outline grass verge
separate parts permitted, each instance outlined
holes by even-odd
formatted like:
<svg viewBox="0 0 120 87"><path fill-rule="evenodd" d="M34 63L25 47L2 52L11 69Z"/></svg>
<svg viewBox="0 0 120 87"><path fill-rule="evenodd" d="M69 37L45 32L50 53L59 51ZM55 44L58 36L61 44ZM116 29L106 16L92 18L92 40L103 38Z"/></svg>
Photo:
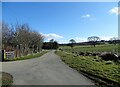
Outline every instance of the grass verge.
<svg viewBox="0 0 120 87"><path fill-rule="evenodd" d="M2 84L1 83L1 87L11 87L13 82L13 78L12 75L11 75L8 73L4 72L0 72L1 75L0 80Z"/></svg>
<svg viewBox="0 0 120 87"><path fill-rule="evenodd" d="M99 85L100 87L104 86L107 87L111 86L110 87L112 86L113 87L120 87L117 85L120 85L120 64L115 64L114 62L110 61L105 61L98 57L90 56L77 56L70 53L59 51L54 52L61 57L62 61L63 61L71 67L75 69L81 73L94 80L98 86Z"/></svg>
<svg viewBox="0 0 120 87"><path fill-rule="evenodd" d="M38 53L25 56L17 58L5 58L4 61L13 61L24 60L28 59L37 58L43 55L49 51L41 51L43 52Z"/></svg>

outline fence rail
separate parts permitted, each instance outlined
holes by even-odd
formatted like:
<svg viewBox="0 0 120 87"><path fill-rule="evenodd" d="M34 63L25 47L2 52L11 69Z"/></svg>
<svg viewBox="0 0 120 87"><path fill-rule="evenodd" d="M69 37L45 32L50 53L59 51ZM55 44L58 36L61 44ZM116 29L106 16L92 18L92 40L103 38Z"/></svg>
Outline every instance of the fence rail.
<svg viewBox="0 0 120 87"><path fill-rule="evenodd" d="M4 61L4 58L14 58L15 56L15 55L14 51L6 52L4 50L0 50L0 62Z"/></svg>
<svg viewBox="0 0 120 87"><path fill-rule="evenodd" d="M10 51L12 52L5 52L5 57L8 58L14 58L15 56L14 51Z"/></svg>

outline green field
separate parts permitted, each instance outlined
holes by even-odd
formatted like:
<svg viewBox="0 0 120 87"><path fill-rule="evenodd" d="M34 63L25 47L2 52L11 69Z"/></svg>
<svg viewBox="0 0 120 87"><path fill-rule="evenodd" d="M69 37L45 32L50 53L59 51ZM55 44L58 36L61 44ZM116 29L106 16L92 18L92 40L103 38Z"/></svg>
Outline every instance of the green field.
<svg viewBox="0 0 120 87"><path fill-rule="evenodd" d="M71 52L73 51L78 52L82 51L83 52L87 52L85 51L89 52L87 51L92 52L110 52L117 53L120 46L119 45L115 45L111 44L112 45L109 44L105 44L107 45L96 45L96 47L90 46L91 45L85 46L74 46L72 50L70 46L60 46L59 48L63 49L64 51Z"/></svg>

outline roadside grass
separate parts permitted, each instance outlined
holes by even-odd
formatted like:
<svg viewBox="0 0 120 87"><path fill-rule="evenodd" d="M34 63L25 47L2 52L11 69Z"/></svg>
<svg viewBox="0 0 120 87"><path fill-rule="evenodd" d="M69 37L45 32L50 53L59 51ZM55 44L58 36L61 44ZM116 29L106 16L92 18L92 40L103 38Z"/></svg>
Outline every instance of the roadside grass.
<svg viewBox="0 0 120 87"><path fill-rule="evenodd" d="M70 46L60 46L60 49L61 47L64 51L71 52L74 50L74 51L78 52L82 51L83 52L89 51L87 52L118 52L119 49L120 51L120 46L118 45L111 44L108 44L104 45L96 45L96 47L90 46L92 45L82 46L77 46L73 47L73 48L72 50Z"/></svg>
<svg viewBox="0 0 120 87"><path fill-rule="evenodd" d="M37 58L43 55L49 51L43 51L39 53L32 54L25 56L24 56L17 58L5 58L4 61L13 61L24 60L28 59Z"/></svg>
<svg viewBox="0 0 120 87"><path fill-rule="evenodd" d="M8 73L4 72L0 72L1 75L0 78L1 87L11 87L13 82L13 76Z"/></svg>
<svg viewBox="0 0 120 87"><path fill-rule="evenodd" d="M71 53L69 53L61 51L56 51L55 53L59 56L61 57L62 61L63 61L71 67L77 70L77 71L86 73L95 77L96 77L109 80L116 83L120 84L120 64L116 64L112 61L105 61L100 58L101 57L89 56L78 56L74 55Z"/></svg>

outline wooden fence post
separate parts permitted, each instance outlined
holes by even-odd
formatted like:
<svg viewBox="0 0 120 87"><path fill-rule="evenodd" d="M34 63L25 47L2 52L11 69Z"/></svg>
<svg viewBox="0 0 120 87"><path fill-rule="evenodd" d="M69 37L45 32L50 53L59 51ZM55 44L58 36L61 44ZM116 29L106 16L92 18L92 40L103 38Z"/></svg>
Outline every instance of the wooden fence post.
<svg viewBox="0 0 120 87"><path fill-rule="evenodd" d="M2 60L1 60L3 63L4 59L4 50L2 50Z"/></svg>

